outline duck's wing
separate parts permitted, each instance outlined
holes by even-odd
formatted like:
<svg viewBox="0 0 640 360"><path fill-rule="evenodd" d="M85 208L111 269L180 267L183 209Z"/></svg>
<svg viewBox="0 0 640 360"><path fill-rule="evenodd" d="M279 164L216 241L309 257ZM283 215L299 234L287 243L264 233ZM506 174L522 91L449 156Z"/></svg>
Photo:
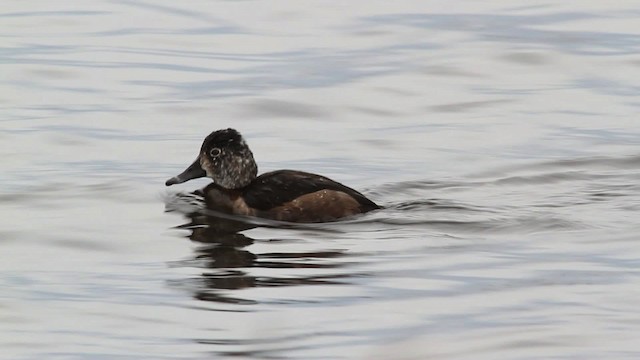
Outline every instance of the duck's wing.
<svg viewBox="0 0 640 360"><path fill-rule="evenodd" d="M279 170L260 175L248 186L243 191L243 198L249 207L260 210L267 210L272 209L294 200L304 195L313 193L323 190L330 190L342 192L350 196L359 203L363 212L381 208L356 190L355 190L321 175L291 170Z"/></svg>

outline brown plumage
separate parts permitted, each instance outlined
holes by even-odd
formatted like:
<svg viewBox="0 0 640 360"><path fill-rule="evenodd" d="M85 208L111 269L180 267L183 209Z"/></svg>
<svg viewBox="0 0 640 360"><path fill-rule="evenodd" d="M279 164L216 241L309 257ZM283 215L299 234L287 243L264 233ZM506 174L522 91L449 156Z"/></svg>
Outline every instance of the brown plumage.
<svg viewBox="0 0 640 360"><path fill-rule="evenodd" d="M305 172L290 170L280 170L266 173L256 177L257 168L251 152L240 134L234 128L212 132L204 141L197 159L182 173L166 182L167 186L197 178L207 176L213 179L213 183L201 190L208 208L226 213L253 216L289 222L323 222L334 221L344 217L363 213L381 208L357 191L323 176Z"/></svg>

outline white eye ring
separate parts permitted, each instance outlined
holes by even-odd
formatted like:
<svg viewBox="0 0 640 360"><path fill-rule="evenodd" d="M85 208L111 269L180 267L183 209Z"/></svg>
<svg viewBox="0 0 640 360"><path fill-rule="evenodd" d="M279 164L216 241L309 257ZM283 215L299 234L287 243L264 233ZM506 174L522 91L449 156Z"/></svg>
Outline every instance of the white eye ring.
<svg viewBox="0 0 640 360"><path fill-rule="evenodd" d="M221 152L220 148L213 148L209 151L209 155L213 158L214 158L220 155L221 153Z"/></svg>

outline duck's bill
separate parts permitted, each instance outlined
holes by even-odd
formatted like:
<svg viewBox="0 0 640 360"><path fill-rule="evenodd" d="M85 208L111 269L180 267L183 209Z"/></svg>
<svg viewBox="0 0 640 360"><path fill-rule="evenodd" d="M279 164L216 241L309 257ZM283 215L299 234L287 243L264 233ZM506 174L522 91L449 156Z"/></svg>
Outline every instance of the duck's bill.
<svg viewBox="0 0 640 360"><path fill-rule="evenodd" d="M167 180L165 184L166 186L170 186L176 184L182 183L190 180L206 176L206 172L202 168L200 164L199 158L197 158L185 171L178 175Z"/></svg>

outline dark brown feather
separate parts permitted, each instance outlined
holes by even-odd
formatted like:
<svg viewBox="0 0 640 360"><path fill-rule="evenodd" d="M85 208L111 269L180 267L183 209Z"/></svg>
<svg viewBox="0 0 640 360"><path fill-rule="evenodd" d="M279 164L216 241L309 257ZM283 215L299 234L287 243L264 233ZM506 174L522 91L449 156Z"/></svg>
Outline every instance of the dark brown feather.
<svg viewBox="0 0 640 360"><path fill-rule="evenodd" d="M246 187L242 191L242 196L249 207L259 210L266 211L281 206L294 200L304 195L314 193L323 190L331 190L344 193L352 198L359 204L360 212L365 212L377 209L380 207L357 191L342 184L320 175L298 171L290 170L279 170L260 175Z"/></svg>
<svg viewBox="0 0 640 360"><path fill-rule="evenodd" d="M263 212L257 212L260 216L274 219L282 221L297 222L323 222L334 221L344 217L351 216L362 213L361 204L351 196L341 191L329 190L326 189L299 196L291 201Z"/></svg>

